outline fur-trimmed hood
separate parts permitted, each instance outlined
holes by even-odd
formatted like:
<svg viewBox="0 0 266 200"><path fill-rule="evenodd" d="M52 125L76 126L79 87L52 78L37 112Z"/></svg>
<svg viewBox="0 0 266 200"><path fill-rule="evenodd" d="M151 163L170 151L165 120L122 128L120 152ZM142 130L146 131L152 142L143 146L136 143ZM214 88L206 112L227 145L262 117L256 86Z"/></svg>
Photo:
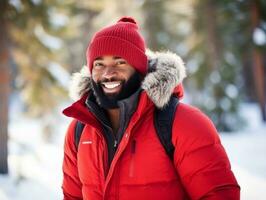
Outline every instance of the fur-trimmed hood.
<svg viewBox="0 0 266 200"><path fill-rule="evenodd" d="M176 90L176 88L181 89L180 85L186 76L186 72L185 68L184 63L181 58L177 55L171 52L154 52L147 50L146 54L148 57L148 72L142 82L141 86L147 93L149 97L154 103L158 108L164 107L168 102L171 96L175 92L181 92ZM84 94L91 90L91 76L87 67L85 65L81 70L81 71L73 74L72 79L70 86L70 90L69 94L72 99L77 100L81 98Z"/></svg>

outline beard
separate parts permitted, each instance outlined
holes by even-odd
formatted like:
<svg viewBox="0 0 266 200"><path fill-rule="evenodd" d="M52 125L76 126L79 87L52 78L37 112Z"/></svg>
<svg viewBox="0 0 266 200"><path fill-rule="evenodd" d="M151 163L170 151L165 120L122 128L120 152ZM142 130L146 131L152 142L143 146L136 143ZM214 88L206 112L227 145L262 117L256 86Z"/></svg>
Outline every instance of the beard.
<svg viewBox="0 0 266 200"><path fill-rule="evenodd" d="M92 80L92 89L97 102L102 108L107 109L112 109L117 108L119 107L118 102L120 100L126 99L127 98L137 91L140 87L141 83L141 76L139 73L135 72L127 81L119 79L112 79L108 80L104 79L100 81L96 82ZM102 82L111 82L113 81L121 81L122 86L120 92L116 94L108 94L104 93L102 86Z"/></svg>

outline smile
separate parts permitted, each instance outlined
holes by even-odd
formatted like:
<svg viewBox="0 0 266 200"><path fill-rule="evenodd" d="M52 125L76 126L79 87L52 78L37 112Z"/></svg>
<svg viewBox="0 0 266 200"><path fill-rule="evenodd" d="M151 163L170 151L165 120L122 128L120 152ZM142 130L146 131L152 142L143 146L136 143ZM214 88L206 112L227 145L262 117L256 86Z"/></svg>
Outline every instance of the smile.
<svg viewBox="0 0 266 200"><path fill-rule="evenodd" d="M112 89L121 85L121 82L105 82L101 84L103 85L103 86L109 89Z"/></svg>
<svg viewBox="0 0 266 200"><path fill-rule="evenodd" d="M121 87L122 83L121 81L115 81L111 82L103 82L102 84L104 92L108 93L112 93L117 92L120 90L120 85Z"/></svg>

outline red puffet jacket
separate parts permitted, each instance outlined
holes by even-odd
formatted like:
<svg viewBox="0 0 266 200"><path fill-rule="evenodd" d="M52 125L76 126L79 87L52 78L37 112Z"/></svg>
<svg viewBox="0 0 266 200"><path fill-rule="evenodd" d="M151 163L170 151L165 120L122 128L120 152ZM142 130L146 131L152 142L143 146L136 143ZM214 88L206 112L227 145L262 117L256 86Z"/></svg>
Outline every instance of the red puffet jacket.
<svg viewBox="0 0 266 200"><path fill-rule="evenodd" d="M62 186L65 200L115 200L119 199L124 200L181 200L190 199L221 200L240 200L240 188L231 170L229 161L213 123L198 109L182 103L178 105L175 115L172 132L172 142L175 146L174 161L169 158L159 140L153 123L155 106L161 107L167 103L171 95L182 96L183 90L180 84L185 75L182 60L173 53L157 53L149 59L156 58L156 70L147 74L142 84L143 90L140 94L137 107L128 124L110 166L108 166L108 148L102 132L102 126L93 113L89 111L85 104L87 96L84 91L90 86L78 84L77 92L83 97L64 110L64 114L74 118L68 129L65 140L63 168L64 177ZM77 150L74 141L75 127L77 120L86 123ZM152 79L151 73L167 73L169 80L161 79L160 84ZM90 80L83 69L81 74L76 74L75 81L84 82L84 77Z"/></svg>

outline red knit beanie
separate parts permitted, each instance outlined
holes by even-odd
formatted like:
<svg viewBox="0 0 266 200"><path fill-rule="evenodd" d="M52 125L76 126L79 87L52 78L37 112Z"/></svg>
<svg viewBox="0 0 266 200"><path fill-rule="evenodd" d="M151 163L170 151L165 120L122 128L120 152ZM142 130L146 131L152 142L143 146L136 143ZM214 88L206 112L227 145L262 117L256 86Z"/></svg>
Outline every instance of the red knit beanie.
<svg viewBox="0 0 266 200"><path fill-rule="evenodd" d="M145 42L143 38L138 31L138 27L136 22L133 18L129 17L122 17L117 23L111 26L106 27L97 32L93 37L87 49L87 54L86 52L87 60L87 64L91 73L92 70L93 62L96 58L106 55L111 55L118 56L123 58L139 72L142 74L146 74L147 70L147 57L145 53Z"/></svg>

